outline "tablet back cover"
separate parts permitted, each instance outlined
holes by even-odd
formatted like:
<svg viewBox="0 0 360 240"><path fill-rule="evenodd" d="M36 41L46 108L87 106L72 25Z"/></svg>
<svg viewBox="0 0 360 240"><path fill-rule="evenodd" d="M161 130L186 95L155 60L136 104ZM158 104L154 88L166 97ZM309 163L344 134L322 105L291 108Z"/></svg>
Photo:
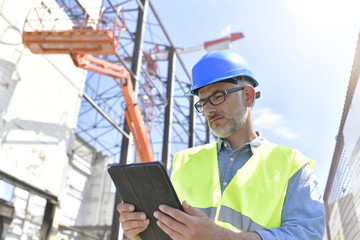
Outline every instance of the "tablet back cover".
<svg viewBox="0 0 360 240"><path fill-rule="evenodd" d="M153 212L159 210L159 205L165 204L182 210L182 207L178 199L165 170L161 163L157 162L152 162L148 163L111 166L108 171L124 203L131 203L135 205L135 211L145 212L150 221L148 228L143 232L139 234L143 240L172 240L169 236L158 227L156 223L157 219L153 216Z"/></svg>

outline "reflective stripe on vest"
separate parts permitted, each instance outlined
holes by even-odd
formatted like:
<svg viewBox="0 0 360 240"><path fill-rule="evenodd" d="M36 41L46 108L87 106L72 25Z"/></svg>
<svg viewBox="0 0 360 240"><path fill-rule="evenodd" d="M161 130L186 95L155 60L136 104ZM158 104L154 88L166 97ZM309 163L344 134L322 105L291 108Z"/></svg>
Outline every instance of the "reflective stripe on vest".
<svg viewBox="0 0 360 240"><path fill-rule="evenodd" d="M247 162L236 174L227 186L223 193L221 193L218 164L217 159L217 144L213 143L185 150L178 153L174 156L171 177L172 182L177 193L181 201L186 200L191 205L203 211L218 225L231 229L235 229L247 231L252 231L267 228L281 227L281 214L286 192L288 180L303 166L307 163L313 167L313 162L295 150L287 147L276 145L265 141L261 146Z"/></svg>
<svg viewBox="0 0 360 240"><path fill-rule="evenodd" d="M214 221L215 219L217 208L215 207L203 208L199 208L195 207L199 210L200 210L206 214L210 219Z"/></svg>
<svg viewBox="0 0 360 240"><path fill-rule="evenodd" d="M218 218L219 221L224 222L230 223L235 227L238 229L246 229L246 231L264 230L266 228L262 226L253 221L252 220L252 219L247 216L244 215L239 212L237 212L229 207L223 206L221 206Z"/></svg>

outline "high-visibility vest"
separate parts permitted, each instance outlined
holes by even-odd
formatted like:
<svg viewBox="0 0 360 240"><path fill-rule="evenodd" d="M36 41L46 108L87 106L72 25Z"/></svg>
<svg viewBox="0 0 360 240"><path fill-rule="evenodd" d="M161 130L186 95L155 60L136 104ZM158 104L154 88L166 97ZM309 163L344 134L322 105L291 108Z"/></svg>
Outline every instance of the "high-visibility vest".
<svg viewBox="0 0 360 240"><path fill-rule="evenodd" d="M270 228L276 228L281 226L281 214L287 189L288 181L294 174L306 164L308 164L313 168L314 162L301 154L297 150L271 143L265 140L259 148L240 170L239 169L232 180L227 186L223 193L221 192L217 154L217 142L185 150L178 153L174 156L171 176L171 180L178 196L181 202L185 200L192 206L202 210L217 224L228 229L248 231L260 230Z"/></svg>

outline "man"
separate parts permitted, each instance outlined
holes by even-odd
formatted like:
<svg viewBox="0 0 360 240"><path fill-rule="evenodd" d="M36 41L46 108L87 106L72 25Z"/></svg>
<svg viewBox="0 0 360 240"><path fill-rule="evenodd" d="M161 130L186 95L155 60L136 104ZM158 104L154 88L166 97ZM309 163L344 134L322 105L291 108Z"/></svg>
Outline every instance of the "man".
<svg viewBox="0 0 360 240"><path fill-rule="evenodd" d="M312 169L314 162L293 149L270 143L254 130L251 111L258 94L254 90L258 84L246 63L240 56L229 50L207 53L193 68L193 85L187 95L197 95L200 100L194 105L198 112L203 112L213 133L219 138L217 142L185 150L176 154L173 159L171 179L178 196L183 203L184 212L163 205L153 214L158 220L157 224L173 239L225 239L247 239L251 240L286 239L313 240L323 238L325 223L325 211ZM126 236L132 239L138 238L138 234L147 228L149 221L144 213L134 212L134 206L127 203L120 203L117 208L120 213L120 221Z"/></svg>

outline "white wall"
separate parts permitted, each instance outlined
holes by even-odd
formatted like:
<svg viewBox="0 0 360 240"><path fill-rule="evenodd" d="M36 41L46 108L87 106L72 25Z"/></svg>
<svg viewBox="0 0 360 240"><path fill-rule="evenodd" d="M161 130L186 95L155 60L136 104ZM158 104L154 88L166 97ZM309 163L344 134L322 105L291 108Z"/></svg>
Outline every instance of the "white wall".
<svg viewBox="0 0 360 240"><path fill-rule="evenodd" d="M60 223L68 225L111 225L112 214L114 203L114 193L109 192L111 181L106 171L107 159L103 156L94 163L91 154L97 150L90 148L84 152L90 155L83 161L74 159L70 162L73 145L73 135L77 122L80 107L83 88L87 72L75 67L69 56L65 55L33 55L21 42L21 32L27 12L34 7L41 7L41 0L23 0L19 8L19 1L9 0L0 0L0 145L0 170L34 186L44 191L48 191L59 198L60 206L57 210L55 224ZM26 227L18 225L18 234L28 234ZM54 0L44 1L47 6L52 7L57 6ZM78 154L81 154L80 147L75 144Z"/></svg>
<svg viewBox="0 0 360 240"><path fill-rule="evenodd" d="M1 113L0 132L0 169L5 172L42 190L47 191L57 196L61 193L68 168L68 155L71 151L73 133L76 126L81 102L81 96L86 76L86 72L74 66L69 56L65 55L34 55L21 44L21 30L28 10L35 6L39 7L41 1L29 0L21 2L21 8L18 1L4 0L0 4L1 8L0 23L0 74L0 109ZM56 1L43 1L49 6L56 6Z"/></svg>

